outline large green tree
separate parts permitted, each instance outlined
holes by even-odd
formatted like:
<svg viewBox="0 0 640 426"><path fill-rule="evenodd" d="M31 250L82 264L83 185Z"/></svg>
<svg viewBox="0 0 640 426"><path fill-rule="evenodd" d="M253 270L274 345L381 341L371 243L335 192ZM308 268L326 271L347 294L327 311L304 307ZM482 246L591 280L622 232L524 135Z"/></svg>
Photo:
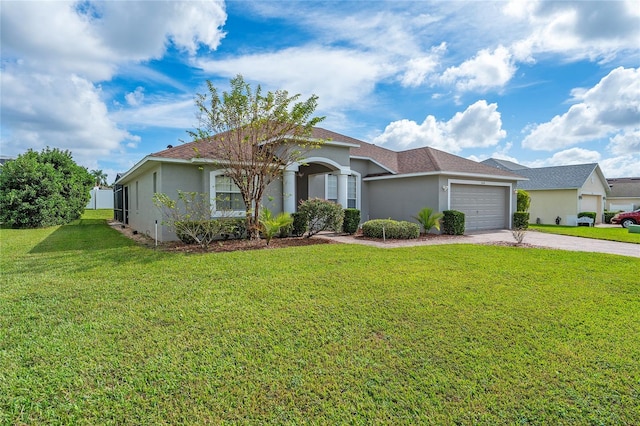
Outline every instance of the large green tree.
<svg viewBox="0 0 640 426"><path fill-rule="evenodd" d="M299 101L300 94L290 96L286 90L264 93L259 85L254 89L239 75L230 81L230 90L220 94L212 82L207 81L208 94L197 94L195 102L199 112L199 127L194 131L187 131L192 138L212 144L206 149L238 187L246 207L247 228L252 238L258 238L260 227L260 206L266 189L269 184L282 176L285 167L295 162L301 161L307 151L319 145L321 141L312 141L309 137L314 126L325 118L313 116L317 106L317 96L314 95L303 101Z"/></svg>
<svg viewBox="0 0 640 426"><path fill-rule="evenodd" d="M0 221L15 228L32 228L65 224L80 217L90 198L90 191L95 181L88 171L74 162L69 151L46 148L41 153L31 150L4 164L0 176Z"/></svg>

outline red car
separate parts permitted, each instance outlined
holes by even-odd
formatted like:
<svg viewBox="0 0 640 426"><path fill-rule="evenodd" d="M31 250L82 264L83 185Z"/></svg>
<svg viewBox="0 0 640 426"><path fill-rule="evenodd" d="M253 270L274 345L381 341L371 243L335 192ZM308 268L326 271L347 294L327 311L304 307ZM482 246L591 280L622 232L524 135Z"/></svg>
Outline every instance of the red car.
<svg viewBox="0 0 640 426"><path fill-rule="evenodd" d="M640 209L629 212L624 212L616 214L611 220L611 223L616 224L620 223L622 227L626 228L630 225L636 224L640 224Z"/></svg>

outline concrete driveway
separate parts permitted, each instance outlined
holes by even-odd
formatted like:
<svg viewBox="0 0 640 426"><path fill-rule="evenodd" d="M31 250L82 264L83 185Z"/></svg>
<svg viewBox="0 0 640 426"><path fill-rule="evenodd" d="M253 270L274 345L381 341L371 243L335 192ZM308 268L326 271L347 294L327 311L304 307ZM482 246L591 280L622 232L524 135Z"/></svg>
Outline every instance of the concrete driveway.
<svg viewBox="0 0 640 426"><path fill-rule="evenodd" d="M448 244L511 244L516 243L510 230L497 230L473 233L462 236L448 236L442 235L431 238L423 238L416 240L388 240L384 242L377 240L368 240L351 236L339 235L324 233L317 236L344 243L369 245L383 248L406 247L410 246ZM522 243L532 246L563 250L614 254L640 258L640 244L627 243L568 236L544 233L535 231L527 231Z"/></svg>
<svg viewBox="0 0 640 426"><path fill-rule="evenodd" d="M532 231L527 231L523 243L541 247L573 251L593 252L615 254L640 258L640 244L627 243L578 237L568 236ZM504 242L515 242L510 230L495 231L479 233L469 235L470 239L477 243Z"/></svg>

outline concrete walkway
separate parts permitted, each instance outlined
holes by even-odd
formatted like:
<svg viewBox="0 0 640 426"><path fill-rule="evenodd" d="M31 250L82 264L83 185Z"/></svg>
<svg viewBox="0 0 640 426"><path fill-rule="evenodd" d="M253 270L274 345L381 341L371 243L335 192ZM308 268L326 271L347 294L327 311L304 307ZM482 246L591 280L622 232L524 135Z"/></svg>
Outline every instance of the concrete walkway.
<svg viewBox="0 0 640 426"><path fill-rule="evenodd" d="M607 253L640 258L640 244L627 243L568 236L544 233L535 231L527 231L522 243L532 246L572 251ZM377 240L368 240L351 236L324 233L317 236L344 243L360 244L385 248L404 247L424 245L451 244L485 244L516 243L510 230L498 230L494 231L479 232L461 236L439 236L431 238L415 240L388 240L384 242Z"/></svg>

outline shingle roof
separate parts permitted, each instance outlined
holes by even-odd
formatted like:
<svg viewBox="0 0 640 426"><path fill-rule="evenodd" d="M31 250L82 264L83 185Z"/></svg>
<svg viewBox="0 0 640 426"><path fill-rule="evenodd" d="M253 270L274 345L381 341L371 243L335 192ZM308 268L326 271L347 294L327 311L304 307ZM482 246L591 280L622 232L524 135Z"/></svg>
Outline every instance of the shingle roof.
<svg viewBox="0 0 640 426"><path fill-rule="evenodd" d="M528 167L506 160L499 159L493 158L489 158L481 163L504 170L516 171L519 170L528 169Z"/></svg>
<svg viewBox="0 0 640 426"><path fill-rule="evenodd" d="M518 189L531 190L560 189L568 189L581 188L598 165L598 163L585 164L524 169L514 172L529 179L528 181L518 182Z"/></svg>
<svg viewBox="0 0 640 426"><path fill-rule="evenodd" d="M616 197L640 197L640 177L632 177L628 178L616 178L606 179L610 187L610 193L609 198Z"/></svg>
<svg viewBox="0 0 640 426"><path fill-rule="evenodd" d="M475 174L492 175L507 177L519 177L513 172L499 169L429 147L418 148L405 151L397 152L322 128L314 127L310 138L353 144L359 147L350 147L350 156L369 158L389 169L391 174L401 174L439 172L455 172ZM195 141L170 148L151 154L152 157L189 160L197 157L204 158L214 158L215 148L215 143L203 141Z"/></svg>

